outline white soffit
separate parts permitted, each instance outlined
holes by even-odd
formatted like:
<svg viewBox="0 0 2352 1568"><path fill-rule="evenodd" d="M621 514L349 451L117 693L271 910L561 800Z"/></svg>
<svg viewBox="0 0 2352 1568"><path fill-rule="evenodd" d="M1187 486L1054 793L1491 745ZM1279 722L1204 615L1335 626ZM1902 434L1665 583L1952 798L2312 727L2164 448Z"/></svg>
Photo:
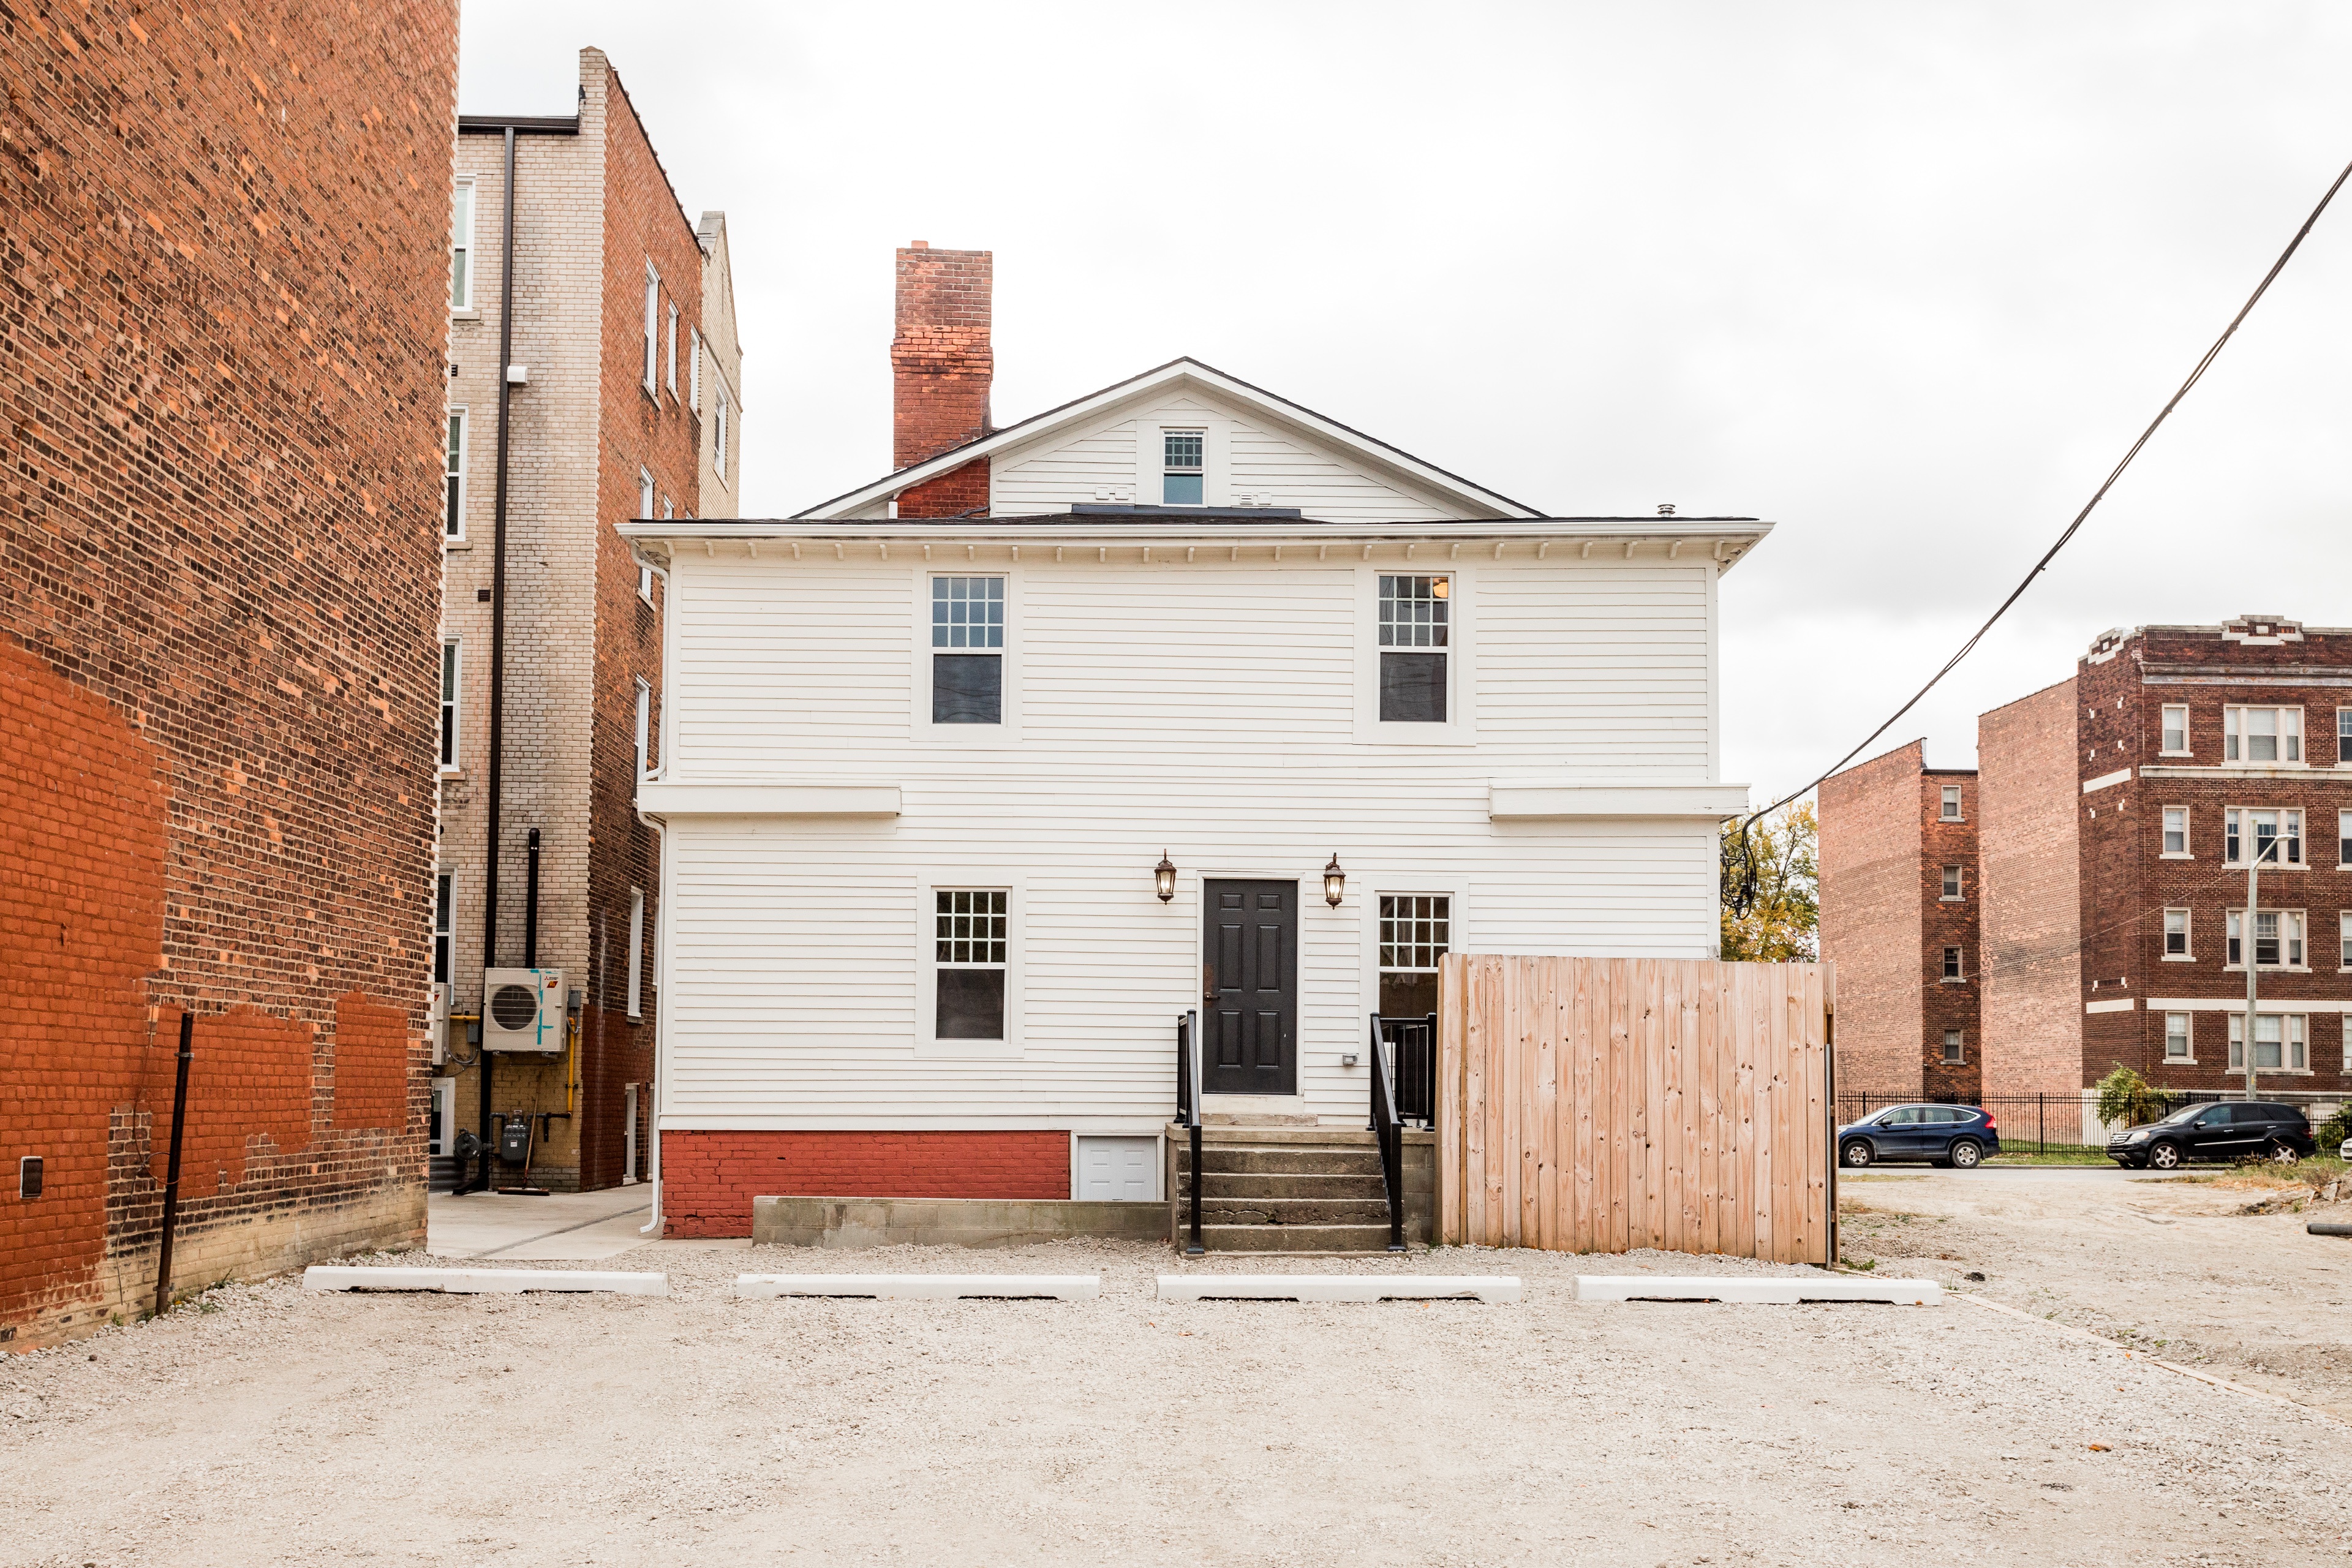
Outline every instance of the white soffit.
<svg viewBox="0 0 2352 1568"><path fill-rule="evenodd" d="M1741 814L1748 810L1748 786L1745 784L1616 784L1490 785L1490 816L1496 820L1536 820L1583 817L1680 817L1717 820Z"/></svg>
<svg viewBox="0 0 2352 1568"><path fill-rule="evenodd" d="M666 817L688 816L772 816L885 818L900 816L902 794L898 786L732 785L646 782L638 785L637 808L648 816Z"/></svg>

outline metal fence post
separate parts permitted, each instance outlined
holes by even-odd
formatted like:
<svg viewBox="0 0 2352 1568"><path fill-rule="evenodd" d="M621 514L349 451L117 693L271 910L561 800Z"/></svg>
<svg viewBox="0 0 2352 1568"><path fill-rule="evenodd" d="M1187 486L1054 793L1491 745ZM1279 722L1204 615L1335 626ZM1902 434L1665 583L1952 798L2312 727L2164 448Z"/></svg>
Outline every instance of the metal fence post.
<svg viewBox="0 0 2352 1568"><path fill-rule="evenodd" d="M173 1257L188 1083L192 1053L194 1011L192 1004L182 1014L177 1058L175 1089L163 1206L160 1254L153 1315L159 1319L169 1310Z"/></svg>

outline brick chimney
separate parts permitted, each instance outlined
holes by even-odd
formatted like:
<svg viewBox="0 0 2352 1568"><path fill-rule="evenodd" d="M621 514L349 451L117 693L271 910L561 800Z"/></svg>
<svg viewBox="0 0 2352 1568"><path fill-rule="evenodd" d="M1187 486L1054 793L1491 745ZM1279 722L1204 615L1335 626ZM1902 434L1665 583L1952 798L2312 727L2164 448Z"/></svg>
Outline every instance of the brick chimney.
<svg viewBox="0 0 2352 1568"><path fill-rule="evenodd" d="M902 468L989 433L991 426L992 256L987 251L931 249L927 241L918 240L896 252L896 328L890 353L894 375L894 464Z"/></svg>

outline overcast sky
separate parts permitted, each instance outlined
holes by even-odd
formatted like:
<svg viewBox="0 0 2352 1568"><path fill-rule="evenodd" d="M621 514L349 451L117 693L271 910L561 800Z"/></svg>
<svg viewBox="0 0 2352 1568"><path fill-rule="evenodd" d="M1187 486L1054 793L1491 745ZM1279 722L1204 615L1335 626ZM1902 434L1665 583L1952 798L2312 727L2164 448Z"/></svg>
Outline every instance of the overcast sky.
<svg viewBox="0 0 2352 1568"><path fill-rule="evenodd" d="M467 112L569 112L580 45L604 47L623 75L688 213L728 212L745 352L744 514L782 515L887 471L891 249L912 239L995 252L995 416L1004 423L1188 353L1554 514L1654 513L1656 504L1770 519L1775 535L1724 582L1726 776L1775 794L1801 784L1864 737L1962 641L2053 538L2242 302L2352 151L2352 7L2284 4L1428 5L631 5L466 0L460 103ZM2221 361L2055 565L1962 670L1873 750L1926 734L1934 764L1969 765L1977 713L2066 677L2094 634L2115 624L2209 623L2248 610L2351 626L2352 191L2347 191Z"/></svg>

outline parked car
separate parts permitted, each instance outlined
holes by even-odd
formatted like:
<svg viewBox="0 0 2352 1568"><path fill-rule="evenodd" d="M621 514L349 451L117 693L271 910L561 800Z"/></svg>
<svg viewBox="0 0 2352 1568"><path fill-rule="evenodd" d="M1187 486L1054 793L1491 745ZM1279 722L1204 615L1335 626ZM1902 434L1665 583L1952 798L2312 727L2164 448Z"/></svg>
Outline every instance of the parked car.
<svg viewBox="0 0 2352 1568"><path fill-rule="evenodd" d="M1858 1169L1876 1163L1918 1162L1965 1169L1978 1166L1985 1156L2001 1152L1995 1121L1990 1113L1974 1107L1925 1104L1894 1106L1838 1130L1838 1145L1843 1164Z"/></svg>
<svg viewBox="0 0 2352 1568"><path fill-rule="evenodd" d="M2316 1142L2305 1113L2294 1106L2263 1102L2188 1104L2155 1122L2131 1127L2113 1136L2107 1146L2107 1155L2124 1168L2173 1169L2189 1160L2228 1161L2252 1156L2290 1162L2313 1154Z"/></svg>

